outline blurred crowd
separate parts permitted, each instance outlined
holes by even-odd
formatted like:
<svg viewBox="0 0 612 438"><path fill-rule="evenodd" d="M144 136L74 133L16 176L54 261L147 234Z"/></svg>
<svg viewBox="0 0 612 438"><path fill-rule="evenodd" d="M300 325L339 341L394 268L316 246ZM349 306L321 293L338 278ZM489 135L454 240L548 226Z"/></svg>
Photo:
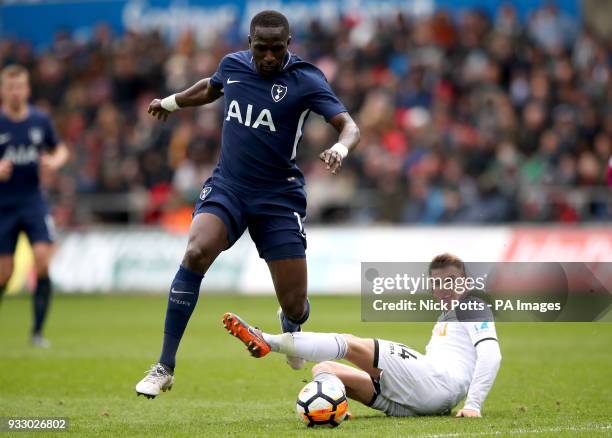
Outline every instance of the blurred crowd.
<svg viewBox="0 0 612 438"><path fill-rule="evenodd" d="M295 29L290 50L320 67L361 128L361 145L345 162L341 175L332 178L318 161L317 154L334 143L337 135L320 117L310 116L298 155L298 164L306 175L310 222L491 223L522 221L549 222L603 221L611 218L610 193L606 185L606 169L612 150L612 116L611 43L548 4L521 23L512 6L502 6L493 17L474 10L452 16L441 10L428 18L401 16L371 22L348 14L334 27L313 22L304 29ZM157 33L113 35L107 26L99 25L88 42L59 31L51 47L38 54L25 42L1 40L0 63L21 63L32 71L33 103L50 111L60 134L72 151L72 163L59 175L46 177L57 220L64 225L104 222L160 223L179 226L189 222L191 209L205 179L212 173L218 155L223 117L221 101L203 108L178 111L163 124L146 114L150 100L176 92L213 73L224 53L246 48L246 37L239 42L230 34L199 42L189 31L170 44Z"/></svg>

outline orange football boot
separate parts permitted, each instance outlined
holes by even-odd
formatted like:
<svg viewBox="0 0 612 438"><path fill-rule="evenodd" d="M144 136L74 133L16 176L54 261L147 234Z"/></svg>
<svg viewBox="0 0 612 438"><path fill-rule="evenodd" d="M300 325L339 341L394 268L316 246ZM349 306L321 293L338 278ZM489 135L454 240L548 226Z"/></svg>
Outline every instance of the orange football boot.
<svg viewBox="0 0 612 438"><path fill-rule="evenodd" d="M268 354L271 350L270 345L264 340L261 329L252 327L235 314L228 312L224 314L222 321L229 334L233 335L245 344L248 350L253 357L260 358Z"/></svg>

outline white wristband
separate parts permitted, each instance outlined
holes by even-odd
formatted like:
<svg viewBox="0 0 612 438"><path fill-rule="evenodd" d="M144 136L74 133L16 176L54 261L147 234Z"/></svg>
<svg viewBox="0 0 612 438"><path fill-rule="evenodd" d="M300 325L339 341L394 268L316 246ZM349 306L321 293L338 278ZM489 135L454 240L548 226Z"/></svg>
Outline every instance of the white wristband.
<svg viewBox="0 0 612 438"><path fill-rule="evenodd" d="M343 159L348 155L349 151L347 147L341 143L337 142L339 143L334 144L331 148L332 151L336 151L341 157Z"/></svg>
<svg viewBox="0 0 612 438"><path fill-rule="evenodd" d="M177 103L176 100L176 96L177 95L173 94L167 97L166 97L161 100L161 107L167 111L172 112L180 108Z"/></svg>

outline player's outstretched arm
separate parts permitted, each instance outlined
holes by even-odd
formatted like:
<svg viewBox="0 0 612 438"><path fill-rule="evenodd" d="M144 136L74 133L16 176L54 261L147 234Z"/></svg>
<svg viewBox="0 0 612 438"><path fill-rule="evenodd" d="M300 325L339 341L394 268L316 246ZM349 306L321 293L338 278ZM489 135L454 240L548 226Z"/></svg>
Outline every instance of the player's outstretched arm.
<svg viewBox="0 0 612 438"><path fill-rule="evenodd" d="M486 398L494 382L501 363L501 354L497 340L489 339L479 343L476 347L477 355L476 365L464 407L457 413L456 417L481 417L480 411L482 404Z"/></svg>
<svg viewBox="0 0 612 438"><path fill-rule="evenodd" d="M320 154L320 159L325 163L327 168L333 174L337 174L342 165L342 161L348 154L352 150L356 147L360 139L360 130L348 112L342 112L332 117L329 122L337 131L339 134L338 142L331 147Z"/></svg>
<svg viewBox="0 0 612 438"><path fill-rule="evenodd" d="M180 108L205 105L213 102L223 95L222 90L214 87L210 84L210 78L206 78L199 81L189 88L181 92L174 94L163 99L154 99L149 106L148 113L160 120L165 121L170 113Z"/></svg>

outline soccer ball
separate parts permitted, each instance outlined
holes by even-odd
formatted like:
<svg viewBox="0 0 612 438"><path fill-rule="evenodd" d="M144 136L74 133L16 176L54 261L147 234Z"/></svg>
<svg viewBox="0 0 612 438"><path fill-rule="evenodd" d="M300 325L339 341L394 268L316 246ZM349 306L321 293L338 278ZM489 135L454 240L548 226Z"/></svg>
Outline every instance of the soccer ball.
<svg viewBox="0 0 612 438"><path fill-rule="evenodd" d="M296 409L299 418L303 420L308 427L322 426L331 427L337 427L345 418L347 414L348 403L344 390L338 385L328 381L319 382L317 381L312 381L305 386L298 394Z"/></svg>

